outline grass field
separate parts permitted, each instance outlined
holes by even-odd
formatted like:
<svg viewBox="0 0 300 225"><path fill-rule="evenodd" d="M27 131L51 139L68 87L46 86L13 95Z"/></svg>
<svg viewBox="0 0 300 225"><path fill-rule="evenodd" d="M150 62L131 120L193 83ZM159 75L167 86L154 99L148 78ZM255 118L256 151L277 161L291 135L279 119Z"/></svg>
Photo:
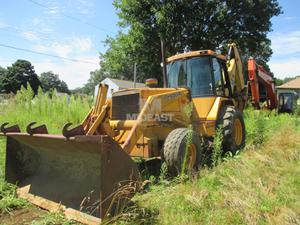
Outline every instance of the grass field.
<svg viewBox="0 0 300 225"><path fill-rule="evenodd" d="M284 129L275 132L276 138L268 141L256 149L249 148L240 155L226 159L223 163L212 169L205 169L200 172L200 177L185 182L177 183L153 185L148 193L136 196L133 201L138 205L140 209L136 211L132 210L126 214L122 215L129 224L133 221L127 219L132 219L137 218L137 224L142 220L138 217L144 214L141 208L148 209L148 214L144 216L146 220L150 219L160 224L300 224L300 153L300 135L289 129Z"/></svg>
<svg viewBox="0 0 300 225"><path fill-rule="evenodd" d="M203 168L197 176L178 178L171 180L162 177L149 177L150 185L143 192L136 195L131 203L122 214L115 218L106 219L105 223L126 224L258 224L300 224L300 121L296 116L284 114L278 116L274 112L256 111L250 108L244 111L247 134L247 145L243 152L236 155L229 155L223 159L219 158L214 168ZM30 122L46 123L50 132L59 133L64 123L69 122L79 123L89 109L90 102L84 99L72 97L68 99L64 97L55 97L50 100L49 96L40 93L33 101L31 92L25 90L15 98L0 108L0 122L19 123L23 129ZM4 182L4 169L5 147L4 139L0 139L0 224L75 224L70 221L66 221L61 213L48 213L33 206L24 200L16 198L15 187Z"/></svg>

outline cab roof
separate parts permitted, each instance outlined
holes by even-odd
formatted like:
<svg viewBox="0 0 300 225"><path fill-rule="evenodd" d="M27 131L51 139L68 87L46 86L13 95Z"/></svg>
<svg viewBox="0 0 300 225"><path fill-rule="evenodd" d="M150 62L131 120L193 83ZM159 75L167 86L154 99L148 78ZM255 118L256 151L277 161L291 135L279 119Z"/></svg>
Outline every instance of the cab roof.
<svg viewBox="0 0 300 225"><path fill-rule="evenodd" d="M211 50L200 50L196 51L192 51L184 53L178 54L175 55L168 58L167 59L167 63L181 59L188 58L190 58L200 56L205 56L207 55L214 56L220 59L225 61L226 59L226 57L225 56L221 54L217 54L217 53Z"/></svg>

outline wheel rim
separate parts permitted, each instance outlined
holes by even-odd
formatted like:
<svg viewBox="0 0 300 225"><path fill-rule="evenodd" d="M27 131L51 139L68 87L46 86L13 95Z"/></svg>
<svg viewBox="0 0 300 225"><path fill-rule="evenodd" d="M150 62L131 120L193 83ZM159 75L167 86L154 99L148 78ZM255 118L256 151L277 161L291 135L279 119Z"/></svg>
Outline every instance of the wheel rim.
<svg viewBox="0 0 300 225"><path fill-rule="evenodd" d="M196 148L195 144L190 144L188 148L187 164L189 170L192 170L194 167L196 160Z"/></svg>
<svg viewBox="0 0 300 225"><path fill-rule="evenodd" d="M242 124L240 120L239 119L235 119L234 124L234 129L233 134L234 140L237 146L241 145L243 137L243 133Z"/></svg>

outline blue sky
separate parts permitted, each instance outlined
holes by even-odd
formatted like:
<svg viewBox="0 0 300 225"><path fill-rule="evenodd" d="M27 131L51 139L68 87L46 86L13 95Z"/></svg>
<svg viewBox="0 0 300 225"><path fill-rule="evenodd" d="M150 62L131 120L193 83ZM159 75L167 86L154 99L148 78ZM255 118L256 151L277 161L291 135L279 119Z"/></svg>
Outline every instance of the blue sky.
<svg viewBox="0 0 300 225"><path fill-rule="evenodd" d="M65 80L70 88L80 87L88 80L90 71L99 68L99 52L105 51L105 47L103 43L107 35L115 35L118 29L117 26L118 18L115 10L112 5L112 1L80 0L10 0L0 4L0 44L31 50L62 57L80 60L82 62L76 62L9 49L0 46L0 65L6 67L18 59L25 59L31 61L35 68L38 74L42 72L51 70L60 75L61 79ZM296 0L278 0L284 11L285 12L278 17L272 19L273 26L273 30L269 35L272 41L272 46L274 53L269 64L276 77L282 77L300 75L300 16L298 12L300 8L300 1Z"/></svg>

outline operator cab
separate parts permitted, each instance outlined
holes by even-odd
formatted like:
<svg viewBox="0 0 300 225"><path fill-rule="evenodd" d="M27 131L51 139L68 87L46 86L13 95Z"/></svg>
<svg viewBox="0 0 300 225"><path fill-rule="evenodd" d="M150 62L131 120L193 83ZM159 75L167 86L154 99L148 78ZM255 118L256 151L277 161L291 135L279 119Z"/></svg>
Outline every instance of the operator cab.
<svg viewBox="0 0 300 225"><path fill-rule="evenodd" d="M226 67L226 60L225 56L217 54L209 49L204 51L195 51L176 55L167 59L167 75L168 87L172 88L185 87L190 89L192 98L218 96L228 97L232 95L229 78Z"/></svg>
<svg viewBox="0 0 300 225"><path fill-rule="evenodd" d="M293 111L294 111L297 99L297 95L293 93L289 92L285 92L287 93L280 93L279 96L279 101L278 112L281 113L293 113Z"/></svg>

